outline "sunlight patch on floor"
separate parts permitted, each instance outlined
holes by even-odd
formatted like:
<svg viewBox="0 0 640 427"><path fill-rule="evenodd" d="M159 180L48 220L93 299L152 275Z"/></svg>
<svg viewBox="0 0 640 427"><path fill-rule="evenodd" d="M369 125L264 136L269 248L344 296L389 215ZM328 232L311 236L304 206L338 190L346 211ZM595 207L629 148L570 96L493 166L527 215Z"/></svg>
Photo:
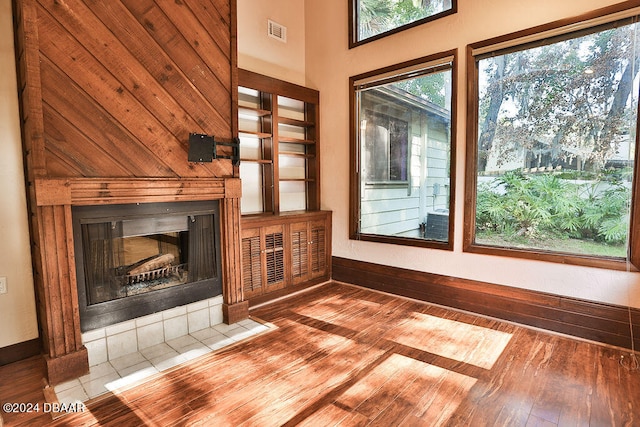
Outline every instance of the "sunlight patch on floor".
<svg viewBox="0 0 640 427"><path fill-rule="evenodd" d="M341 298L332 298L332 299L313 304L306 307L301 307L295 310L295 313L308 317L348 328L352 325L361 324L363 316L369 318L380 309L381 304L363 300L351 301L350 299L347 307Z"/></svg>
<svg viewBox="0 0 640 427"><path fill-rule="evenodd" d="M319 411L315 417L325 417L315 421L341 424L353 416L352 411L370 420L375 420L377 424L396 425L402 421L412 425L442 425L452 416L477 379L454 372L401 355L393 354L336 399L335 406L344 410L342 411L327 407L325 411ZM329 417L343 417L340 421Z"/></svg>
<svg viewBox="0 0 640 427"><path fill-rule="evenodd" d="M469 364L486 369L490 369L505 349L511 338L511 334L461 322L446 319L421 313L414 312L410 318L387 331L385 338L392 341L437 355Z"/></svg>

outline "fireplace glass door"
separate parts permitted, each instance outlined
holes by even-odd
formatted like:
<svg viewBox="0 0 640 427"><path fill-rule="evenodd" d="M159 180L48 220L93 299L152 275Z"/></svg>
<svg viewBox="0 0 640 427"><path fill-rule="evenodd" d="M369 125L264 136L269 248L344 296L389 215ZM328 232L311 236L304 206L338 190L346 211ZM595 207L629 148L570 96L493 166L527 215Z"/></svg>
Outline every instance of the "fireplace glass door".
<svg viewBox="0 0 640 427"><path fill-rule="evenodd" d="M90 249L84 251L85 263L85 276L88 304L90 305L211 278L215 276L213 215L191 215L127 220L87 224L82 225L83 246ZM189 239L192 235L198 237Z"/></svg>
<svg viewBox="0 0 640 427"><path fill-rule="evenodd" d="M220 294L221 287L219 277L219 239L217 235L217 204L210 206L190 203L155 204L146 206L134 205L79 208L74 208L74 219L79 303L83 330L114 323Z"/></svg>

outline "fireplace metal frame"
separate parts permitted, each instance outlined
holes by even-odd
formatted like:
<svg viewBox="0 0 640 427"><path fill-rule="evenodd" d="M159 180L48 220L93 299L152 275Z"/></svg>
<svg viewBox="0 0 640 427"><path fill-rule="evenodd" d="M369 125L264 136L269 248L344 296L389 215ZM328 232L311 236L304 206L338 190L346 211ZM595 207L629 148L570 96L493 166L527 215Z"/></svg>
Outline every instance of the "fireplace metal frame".
<svg viewBox="0 0 640 427"><path fill-rule="evenodd" d="M79 308L81 331L84 332L187 304L214 297L222 294L222 278L220 234L220 217L218 200L210 201L187 201L154 203L77 206L72 206L74 244ZM91 305L88 305L83 250L83 243L81 225L85 223L110 222L128 219L150 218L165 215L208 215L214 215L214 233L215 267L216 273L214 278L185 284Z"/></svg>

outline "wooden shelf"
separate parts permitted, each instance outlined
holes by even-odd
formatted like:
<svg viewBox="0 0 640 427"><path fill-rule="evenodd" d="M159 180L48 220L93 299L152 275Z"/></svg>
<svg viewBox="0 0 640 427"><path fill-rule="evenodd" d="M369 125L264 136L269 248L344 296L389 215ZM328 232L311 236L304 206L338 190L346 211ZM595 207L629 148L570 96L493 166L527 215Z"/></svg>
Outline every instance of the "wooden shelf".
<svg viewBox="0 0 640 427"><path fill-rule="evenodd" d="M306 121L300 120L284 117L279 117L278 120L278 124L281 124L294 126L303 127L307 128L315 126L315 123L310 121Z"/></svg>
<svg viewBox="0 0 640 427"><path fill-rule="evenodd" d="M245 162L261 164L272 164L273 162L272 160L256 159L242 159L241 157L241 162Z"/></svg>
<svg viewBox="0 0 640 427"><path fill-rule="evenodd" d="M314 179L304 178L280 178L279 181L284 182L315 182L315 180Z"/></svg>
<svg viewBox="0 0 640 427"><path fill-rule="evenodd" d="M268 133L251 131L239 130L239 133L238 131L240 137L250 137L262 139L264 138L268 138L272 137L272 134Z"/></svg>
<svg viewBox="0 0 640 427"><path fill-rule="evenodd" d="M301 157L309 159L311 159L315 158L315 155L298 152L279 151L279 155L295 157Z"/></svg>
<svg viewBox="0 0 640 427"><path fill-rule="evenodd" d="M301 139L297 138L280 136L279 138L279 142L282 143L291 143L298 144L311 145L316 144L314 140Z"/></svg>
<svg viewBox="0 0 640 427"><path fill-rule="evenodd" d="M272 115L271 111L263 109L250 107L239 106L238 108L238 112L245 115L255 117L264 117Z"/></svg>

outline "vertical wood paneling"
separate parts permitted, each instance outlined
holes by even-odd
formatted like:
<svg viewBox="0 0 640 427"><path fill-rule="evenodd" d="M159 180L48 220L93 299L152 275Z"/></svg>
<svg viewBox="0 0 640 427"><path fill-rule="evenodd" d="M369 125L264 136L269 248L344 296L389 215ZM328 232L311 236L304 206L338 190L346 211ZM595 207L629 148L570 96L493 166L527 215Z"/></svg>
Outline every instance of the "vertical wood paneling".
<svg viewBox="0 0 640 427"><path fill-rule="evenodd" d="M39 54L38 16L36 7L33 1L14 2L21 20L18 24L20 30L16 32L24 38L19 46L23 46L23 51L18 61L19 68L23 70L20 74L25 80L21 83L22 91L20 95L22 101L21 106L21 111L23 126L23 138L25 149L25 156L28 168L27 173L30 179L46 175L46 168L44 150L44 132L42 120L42 107Z"/></svg>
<svg viewBox="0 0 640 427"><path fill-rule="evenodd" d="M241 250L240 245L240 217L239 198L228 198L223 200L221 212L221 236L223 275L223 296L225 304L232 305L244 300L242 282Z"/></svg>
<svg viewBox="0 0 640 427"><path fill-rule="evenodd" d="M40 241L43 243L39 248L41 255L41 266L44 280L43 293L47 319L46 325L48 342L46 348L49 356L53 358L76 351L82 347L80 332L79 315L77 305L77 294L73 245L70 238L72 234L71 215L71 207L67 205L37 207L39 221L42 225Z"/></svg>

